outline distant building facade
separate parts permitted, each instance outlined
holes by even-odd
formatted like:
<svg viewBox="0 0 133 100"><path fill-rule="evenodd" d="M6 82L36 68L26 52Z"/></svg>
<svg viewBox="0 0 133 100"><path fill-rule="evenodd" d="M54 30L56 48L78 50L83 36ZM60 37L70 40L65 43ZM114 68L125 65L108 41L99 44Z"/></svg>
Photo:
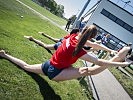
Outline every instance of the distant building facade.
<svg viewBox="0 0 133 100"><path fill-rule="evenodd" d="M106 44L106 46L115 50L117 50L121 48L125 45L130 42L133 44L133 15L122 8L111 1L109 0L101 0L101 1L94 12L89 19L87 25L93 24L96 25L100 33L110 34L110 39L109 37L110 41ZM133 49L133 46L132 47Z"/></svg>

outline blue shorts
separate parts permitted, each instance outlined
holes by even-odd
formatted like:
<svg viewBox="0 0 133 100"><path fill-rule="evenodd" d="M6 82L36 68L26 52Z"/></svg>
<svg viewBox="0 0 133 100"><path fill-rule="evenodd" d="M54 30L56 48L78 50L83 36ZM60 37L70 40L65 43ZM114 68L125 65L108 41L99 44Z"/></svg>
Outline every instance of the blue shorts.
<svg viewBox="0 0 133 100"><path fill-rule="evenodd" d="M58 41L61 42L65 39L63 38L62 38Z"/></svg>
<svg viewBox="0 0 133 100"><path fill-rule="evenodd" d="M58 42L54 45L54 49L57 50L57 49L62 43L63 42Z"/></svg>
<svg viewBox="0 0 133 100"><path fill-rule="evenodd" d="M54 45L54 49L57 50L57 48L61 45L63 40L65 39L63 38L62 38Z"/></svg>
<svg viewBox="0 0 133 100"><path fill-rule="evenodd" d="M50 62L51 61L46 61L46 62L42 64L42 70L46 76L48 76L49 79L52 79L59 74L62 70L63 69L58 69L51 65Z"/></svg>

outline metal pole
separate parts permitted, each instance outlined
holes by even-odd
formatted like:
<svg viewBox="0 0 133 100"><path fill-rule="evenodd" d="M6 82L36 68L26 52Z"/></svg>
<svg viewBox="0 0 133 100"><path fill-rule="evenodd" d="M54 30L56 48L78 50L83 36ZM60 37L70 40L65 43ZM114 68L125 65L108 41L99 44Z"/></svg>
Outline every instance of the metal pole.
<svg viewBox="0 0 133 100"><path fill-rule="evenodd" d="M88 5L90 1L91 0L87 0L87 1L83 8L74 22L73 26L71 27L74 28L77 22L85 10Z"/></svg>

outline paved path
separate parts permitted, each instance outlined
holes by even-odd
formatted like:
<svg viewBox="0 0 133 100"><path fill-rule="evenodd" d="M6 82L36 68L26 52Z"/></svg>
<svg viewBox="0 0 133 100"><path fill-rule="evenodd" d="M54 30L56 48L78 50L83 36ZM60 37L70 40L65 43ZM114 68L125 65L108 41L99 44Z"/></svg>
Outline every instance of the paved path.
<svg viewBox="0 0 133 100"><path fill-rule="evenodd" d="M106 70L101 73L97 74L98 75L89 76L89 81L91 85L93 91L93 95L95 99L96 100L132 100L125 90L123 88L121 85L112 74L107 68ZM87 62L87 65L90 66L90 63Z"/></svg>

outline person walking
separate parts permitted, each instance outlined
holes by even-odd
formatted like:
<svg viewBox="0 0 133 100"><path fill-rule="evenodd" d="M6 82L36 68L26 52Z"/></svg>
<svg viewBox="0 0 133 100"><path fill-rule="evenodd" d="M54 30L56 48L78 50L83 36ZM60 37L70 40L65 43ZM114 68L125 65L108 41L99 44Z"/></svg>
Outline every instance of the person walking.
<svg viewBox="0 0 133 100"><path fill-rule="evenodd" d="M68 30L72 21L72 18L69 18L65 27L65 30L69 31Z"/></svg>

